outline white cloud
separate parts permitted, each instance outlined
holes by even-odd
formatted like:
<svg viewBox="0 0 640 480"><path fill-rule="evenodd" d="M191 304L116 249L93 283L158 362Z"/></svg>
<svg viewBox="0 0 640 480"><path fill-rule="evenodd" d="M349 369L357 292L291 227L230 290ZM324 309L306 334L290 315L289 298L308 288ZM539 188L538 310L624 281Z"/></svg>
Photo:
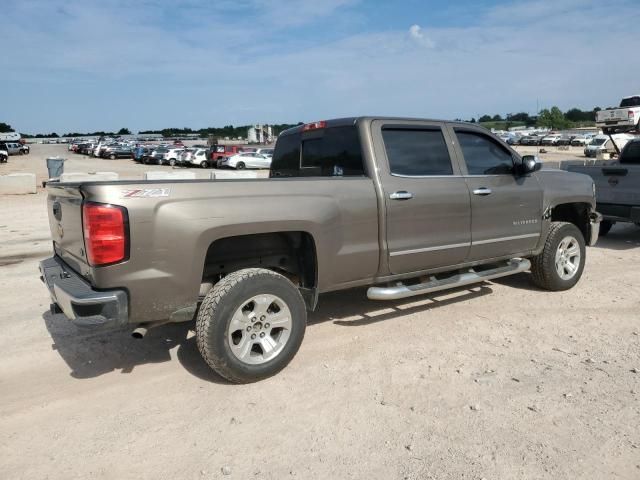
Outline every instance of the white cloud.
<svg viewBox="0 0 640 480"><path fill-rule="evenodd" d="M431 39L425 36L422 29L419 25L415 24L409 28L409 36L418 44L428 48L435 48L435 43Z"/></svg>

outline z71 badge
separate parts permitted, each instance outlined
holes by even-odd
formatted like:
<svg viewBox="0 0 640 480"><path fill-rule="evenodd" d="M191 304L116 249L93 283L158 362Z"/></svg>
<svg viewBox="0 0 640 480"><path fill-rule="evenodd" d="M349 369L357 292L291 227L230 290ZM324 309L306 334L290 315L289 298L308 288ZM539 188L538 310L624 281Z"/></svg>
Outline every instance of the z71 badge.
<svg viewBox="0 0 640 480"><path fill-rule="evenodd" d="M170 188L152 188L150 189L138 189L124 190L122 193L121 198L149 198L168 197L170 194Z"/></svg>

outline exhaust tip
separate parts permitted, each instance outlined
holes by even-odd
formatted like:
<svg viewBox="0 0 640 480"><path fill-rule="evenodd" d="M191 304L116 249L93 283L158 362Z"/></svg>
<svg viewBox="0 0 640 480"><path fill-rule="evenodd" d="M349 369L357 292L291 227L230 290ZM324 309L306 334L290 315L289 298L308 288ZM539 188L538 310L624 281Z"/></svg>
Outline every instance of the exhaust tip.
<svg viewBox="0 0 640 480"><path fill-rule="evenodd" d="M140 326L142 327L137 327L131 334L134 339L143 339L147 332L147 328Z"/></svg>

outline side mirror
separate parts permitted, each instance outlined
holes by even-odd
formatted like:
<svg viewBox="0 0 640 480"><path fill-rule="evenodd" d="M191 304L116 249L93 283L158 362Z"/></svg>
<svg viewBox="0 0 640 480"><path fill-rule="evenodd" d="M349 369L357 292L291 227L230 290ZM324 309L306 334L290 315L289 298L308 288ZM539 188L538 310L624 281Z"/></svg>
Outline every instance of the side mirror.
<svg viewBox="0 0 640 480"><path fill-rule="evenodd" d="M529 174L538 171L542 168L542 164L538 159L537 155L523 155L522 159L520 171L523 174Z"/></svg>

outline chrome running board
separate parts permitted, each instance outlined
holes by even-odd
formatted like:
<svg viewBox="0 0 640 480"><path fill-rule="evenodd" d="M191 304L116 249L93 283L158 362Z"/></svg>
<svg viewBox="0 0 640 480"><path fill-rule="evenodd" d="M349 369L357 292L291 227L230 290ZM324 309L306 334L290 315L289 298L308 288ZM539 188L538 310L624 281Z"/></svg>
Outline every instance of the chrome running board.
<svg viewBox="0 0 640 480"><path fill-rule="evenodd" d="M412 285L399 285L388 287L370 287L367 291L367 297L372 300L393 300L430 293L463 286L510 275L520 273L529 270L531 265L529 260L525 259L511 259L503 265L490 269L478 272L471 269L467 272L455 274L449 277L442 279L433 279L424 283Z"/></svg>

